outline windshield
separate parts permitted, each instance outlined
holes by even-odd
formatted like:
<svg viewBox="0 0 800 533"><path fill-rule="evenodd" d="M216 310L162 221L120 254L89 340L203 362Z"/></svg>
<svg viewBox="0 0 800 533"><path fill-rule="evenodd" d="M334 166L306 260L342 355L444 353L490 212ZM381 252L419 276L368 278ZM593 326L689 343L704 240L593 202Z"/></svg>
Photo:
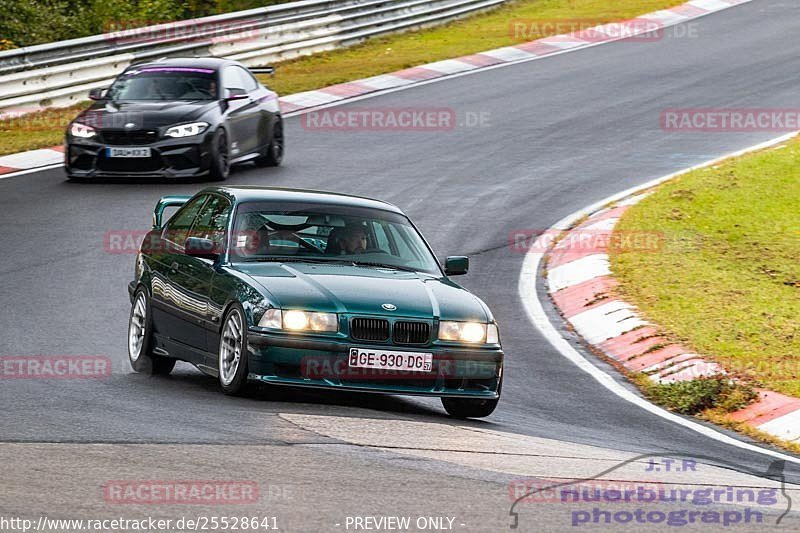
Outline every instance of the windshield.
<svg viewBox="0 0 800 533"><path fill-rule="evenodd" d="M382 210L323 205L282 205L261 202L241 204L237 210L230 250L231 261L280 261L343 262L370 267L399 269L441 275L438 264L421 237L405 216Z"/></svg>
<svg viewBox="0 0 800 533"><path fill-rule="evenodd" d="M107 96L113 101L142 101L213 100L217 98L217 87L215 70L210 69L179 67L146 67L139 69L133 68L120 75L110 88Z"/></svg>

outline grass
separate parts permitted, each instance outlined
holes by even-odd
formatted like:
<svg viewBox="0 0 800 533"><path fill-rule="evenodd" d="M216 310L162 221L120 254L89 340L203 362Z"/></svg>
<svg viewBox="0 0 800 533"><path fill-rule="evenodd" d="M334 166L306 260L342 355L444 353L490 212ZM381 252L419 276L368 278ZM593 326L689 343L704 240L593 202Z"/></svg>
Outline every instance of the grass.
<svg viewBox="0 0 800 533"><path fill-rule="evenodd" d="M63 143L66 126L80 111L88 106L88 101L65 108L54 108L28 114L0 121L0 155L14 153L22 151L53 146Z"/></svg>
<svg viewBox="0 0 800 533"><path fill-rule="evenodd" d="M477 15L436 28L374 39L346 50L319 54L282 63L274 79L264 78L266 82L281 94L290 94L411 67L424 63L471 54L495 48L527 42L554 34L604 23L632 18L638 15L682 4L681 0L541 0L519 0L484 14ZM568 21L581 22L581 28L576 27ZM642 46L658 46L643 42Z"/></svg>
<svg viewBox="0 0 800 533"><path fill-rule="evenodd" d="M403 69L421 64L529 41L557 33L561 33L611 21L628 19L646 13L680 4L681 0L542 0L519 0L486 13L479 14L435 28L373 39L363 44L344 49L291 60L278 64L279 70L275 76L261 78L265 83L280 94L290 94ZM0 155L55 145L62 142L66 124L87 102L62 110L47 110L28 118L0 121ZM641 46L658 46L644 42Z"/></svg>
<svg viewBox="0 0 800 533"><path fill-rule="evenodd" d="M657 252L636 250L610 253L612 272L622 282L621 290L625 297L639 306L644 316L665 329L678 341L697 353L705 354L722 365L732 374L752 384L800 397L800 231L797 200L800 196L800 140L794 139L781 149L765 151L728 161L713 168L695 171L660 186L647 198L627 211L617 227L621 231L658 231L664 234L663 247Z"/></svg>
<svg viewBox="0 0 800 533"><path fill-rule="evenodd" d="M680 414L693 415L698 415L710 410L720 414L733 412L745 407L757 398L757 394L750 386L732 381L726 378L708 378L672 383L655 383L646 376L637 381L646 396L652 401Z"/></svg>

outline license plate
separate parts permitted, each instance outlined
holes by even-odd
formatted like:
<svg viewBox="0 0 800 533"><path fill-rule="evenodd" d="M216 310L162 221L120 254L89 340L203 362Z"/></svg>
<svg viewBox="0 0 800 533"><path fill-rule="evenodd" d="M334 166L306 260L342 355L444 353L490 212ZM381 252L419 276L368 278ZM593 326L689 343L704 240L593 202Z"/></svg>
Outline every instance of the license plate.
<svg viewBox="0 0 800 533"><path fill-rule="evenodd" d="M151 157L151 149L148 147L106 147L106 153L107 157L114 158L147 158Z"/></svg>
<svg viewBox="0 0 800 533"><path fill-rule="evenodd" d="M349 355L349 366L357 368L366 368L409 371L428 372L432 371L432 365L433 353L428 353L378 350L366 348L351 348Z"/></svg>

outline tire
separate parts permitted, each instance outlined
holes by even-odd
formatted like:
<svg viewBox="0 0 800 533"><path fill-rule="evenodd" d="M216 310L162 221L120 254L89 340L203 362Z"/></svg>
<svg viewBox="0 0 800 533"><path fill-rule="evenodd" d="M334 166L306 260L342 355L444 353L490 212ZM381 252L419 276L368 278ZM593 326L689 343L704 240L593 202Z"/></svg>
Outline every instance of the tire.
<svg viewBox="0 0 800 533"><path fill-rule="evenodd" d="M269 167L276 167L280 165L284 156L285 145L282 122L282 120L279 116L275 121L272 128L272 133L269 145L267 146L265 154L255 160L256 166Z"/></svg>
<svg viewBox="0 0 800 533"><path fill-rule="evenodd" d="M494 411L500 399L490 399L486 400L478 399L442 397L441 401L445 409L450 416L461 419L470 418L480 418L488 416Z"/></svg>
<svg viewBox="0 0 800 533"><path fill-rule="evenodd" d="M231 307L226 314L222 324L218 354L218 361L219 383L224 393L230 395L242 395L248 391L248 358L246 346L247 325L245 315L241 306L237 304Z"/></svg>
<svg viewBox="0 0 800 533"><path fill-rule="evenodd" d="M153 353L152 326L152 319L149 298L147 293L144 289L140 288L135 292L129 320L128 335L128 353L131 366L135 372L153 375L168 375L174 368L176 360L172 358L161 356Z"/></svg>
<svg viewBox="0 0 800 533"><path fill-rule="evenodd" d="M212 159L210 165L210 176L213 181L222 181L226 180L230 172L230 151L226 132L223 128L219 128L215 133L213 137L211 151Z"/></svg>

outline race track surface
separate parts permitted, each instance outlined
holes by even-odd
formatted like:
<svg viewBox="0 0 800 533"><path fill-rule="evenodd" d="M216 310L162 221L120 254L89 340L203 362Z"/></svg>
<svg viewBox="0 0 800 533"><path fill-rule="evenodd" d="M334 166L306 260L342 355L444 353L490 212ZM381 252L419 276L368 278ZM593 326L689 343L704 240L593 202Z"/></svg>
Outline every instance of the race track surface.
<svg viewBox="0 0 800 533"><path fill-rule="evenodd" d="M496 413L484 421L460 422L447 418L437 400L267 389L242 400L221 395L214 380L181 363L168 379L131 374L126 355L127 283L133 278L133 255L110 253L103 247L106 232L148 230L152 206L162 194L194 194L204 183L67 183L61 168L0 180L0 306L0 355L104 355L113 359L113 376L102 380L2 380L1 389L0 460L3 464L0 516L96 518L107 516L274 515L283 531L345 531L347 515L452 516L456 531L498 531L509 527L509 482L522 477L569 478L594 476L637 454L687 455L711 466L691 480L663 479L668 483L770 484L742 473L765 473L772 458L723 444L655 416L613 395L555 351L527 319L516 288L524 255L509 248L509 234L521 230L545 230L562 217L618 191L778 135L774 132L728 133L668 133L660 130L660 112L667 108L797 108L800 49L800 7L788 0L758 0L687 24L690 36L669 35L657 42L623 41L416 87L336 108L452 108L460 124L448 131L324 132L308 130L298 116L286 119L287 157L281 169L238 168L227 183L321 189L380 198L400 206L416 223L439 256L470 255L471 273L457 280L486 301L497 317L507 358L503 397ZM110 480L255 480L262 489L259 503L239 506L122 505L104 501L102 487ZM576 530L564 505L522 505L520 530ZM786 480L800 484L800 464L786 464ZM464 123L478 115L489 121L480 127ZM780 529L797 528L790 515ZM774 528L774 517L758 527Z"/></svg>

